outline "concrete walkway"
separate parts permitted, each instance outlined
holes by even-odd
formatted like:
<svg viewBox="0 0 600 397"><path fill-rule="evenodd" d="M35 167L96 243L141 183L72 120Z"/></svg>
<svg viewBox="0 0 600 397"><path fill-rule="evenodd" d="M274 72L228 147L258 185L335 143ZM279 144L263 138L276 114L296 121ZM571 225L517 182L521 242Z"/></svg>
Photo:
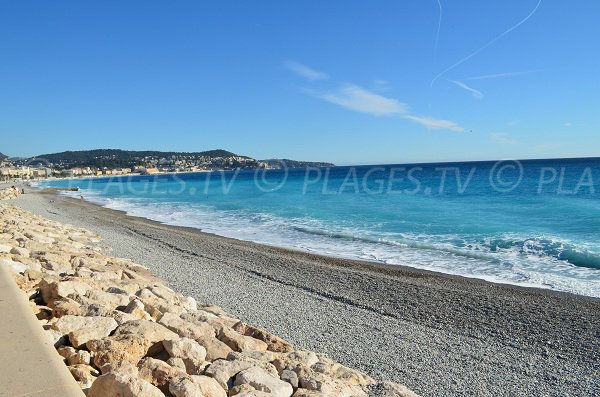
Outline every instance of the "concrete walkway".
<svg viewBox="0 0 600 397"><path fill-rule="evenodd" d="M17 286L7 266L0 266L0 397L84 397L83 393L58 354L35 317L25 295Z"/></svg>

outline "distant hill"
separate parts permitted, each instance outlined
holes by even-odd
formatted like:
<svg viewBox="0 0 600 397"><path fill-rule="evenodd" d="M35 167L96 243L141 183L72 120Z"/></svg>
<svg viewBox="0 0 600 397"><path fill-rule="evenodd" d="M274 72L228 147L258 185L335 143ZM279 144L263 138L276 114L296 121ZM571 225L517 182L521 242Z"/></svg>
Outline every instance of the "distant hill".
<svg viewBox="0 0 600 397"><path fill-rule="evenodd" d="M0 161L5 160L7 157L8 159L8 156L3 154L3 153L0 152Z"/></svg>
<svg viewBox="0 0 600 397"><path fill-rule="evenodd" d="M286 159L267 159L265 160L261 160L259 161L268 164L270 168L285 168L283 167L292 168L296 168L319 167L330 167L335 166L334 164L325 162L314 162L302 161Z"/></svg>
<svg viewBox="0 0 600 397"><path fill-rule="evenodd" d="M281 168L285 166L292 168L303 167L320 167L333 165L328 163L317 163L289 160L281 160L275 159L260 161L247 156L240 155L221 149L198 152L172 152L150 151L131 151L115 149L96 149L98 150L68 151L58 153L44 154L28 159L29 164L39 163L58 169L65 169L86 167L103 169L128 168L142 167L151 168L158 168L162 170L175 171L202 169L214 170L223 169Z"/></svg>

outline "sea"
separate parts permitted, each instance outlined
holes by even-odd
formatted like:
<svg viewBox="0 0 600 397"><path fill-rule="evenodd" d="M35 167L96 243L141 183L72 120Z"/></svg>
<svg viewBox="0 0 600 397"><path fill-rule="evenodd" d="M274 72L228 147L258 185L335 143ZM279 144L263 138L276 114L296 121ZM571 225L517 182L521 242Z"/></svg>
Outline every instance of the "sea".
<svg viewBox="0 0 600 397"><path fill-rule="evenodd" d="M79 187L80 191L63 193L137 216L172 225L185 226L228 237L333 256L404 266L508 284L542 288L596 297L600 297L600 158L540 160L345 166L322 168L247 170L49 180L37 185L58 188Z"/></svg>

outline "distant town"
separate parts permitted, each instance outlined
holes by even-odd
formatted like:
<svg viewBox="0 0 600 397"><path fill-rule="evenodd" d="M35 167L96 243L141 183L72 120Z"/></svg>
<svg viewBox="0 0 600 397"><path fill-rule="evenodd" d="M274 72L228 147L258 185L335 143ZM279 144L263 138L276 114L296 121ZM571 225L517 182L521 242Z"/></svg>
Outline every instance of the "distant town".
<svg viewBox="0 0 600 397"><path fill-rule="evenodd" d="M100 149L85 151L72 151L41 155L29 158L10 158L0 152L0 179L6 181L12 179L23 179L70 178L99 176L148 175L164 173L196 172L224 171L229 170L268 169L318 167L330 167L334 164L321 162L310 162L282 159L257 160L250 157L238 155L224 150L214 150L202 152L189 152L129 151L113 149Z"/></svg>

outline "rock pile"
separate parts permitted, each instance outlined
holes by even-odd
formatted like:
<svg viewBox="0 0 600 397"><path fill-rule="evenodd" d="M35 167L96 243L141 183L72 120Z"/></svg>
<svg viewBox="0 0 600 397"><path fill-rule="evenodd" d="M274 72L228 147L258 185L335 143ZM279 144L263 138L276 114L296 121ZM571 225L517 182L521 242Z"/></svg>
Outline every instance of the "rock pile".
<svg viewBox="0 0 600 397"><path fill-rule="evenodd" d="M20 191L15 187L11 187L9 188L1 189L0 192L0 200L7 200L17 198L20 193Z"/></svg>
<svg viewBox="0 0 600 397"><path fill-rule="evenodd" d="M105 255L98 246L99 238L89 231L47 220L12 206L0 205L0 266L10 267L20 288L28 294L33 311L72 374L88 397L138 396L149 397L229 397L271 396L276 397L366 397L368 388L385 390L385 396L417 396L403 386L389 383L380 384L365 374L346 367L318 353L296 349L285 340L230 316L215 305L200 306L194 299L175 292L154 276L144 267L128 260Z"/></svg>

